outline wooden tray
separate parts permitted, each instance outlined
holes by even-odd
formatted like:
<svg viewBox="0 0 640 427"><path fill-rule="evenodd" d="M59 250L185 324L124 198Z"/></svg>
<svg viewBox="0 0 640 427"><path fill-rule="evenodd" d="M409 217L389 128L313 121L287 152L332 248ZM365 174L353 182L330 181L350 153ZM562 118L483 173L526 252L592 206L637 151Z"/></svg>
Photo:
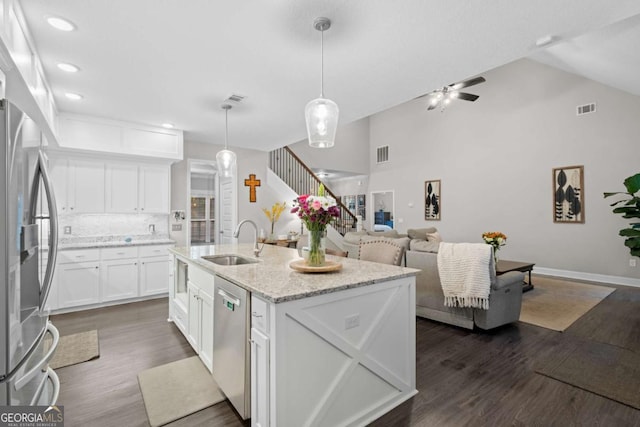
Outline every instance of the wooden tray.
<svg viewBox="0 0 640 427"><path fill-rule="evenodd" d="M304 259L301 259L290 262L289 267L297 271L304 273L320 273L333 272L342 269L342 263L334 261L326 260L324 265L320 266L310 266L306 263Z"/></svg>

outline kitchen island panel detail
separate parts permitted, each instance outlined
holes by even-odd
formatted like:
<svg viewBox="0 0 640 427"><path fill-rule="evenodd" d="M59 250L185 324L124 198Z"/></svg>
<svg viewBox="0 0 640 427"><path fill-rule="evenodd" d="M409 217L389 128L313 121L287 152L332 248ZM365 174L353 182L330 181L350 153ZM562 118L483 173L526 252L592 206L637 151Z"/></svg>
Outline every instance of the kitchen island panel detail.
<svg viewBox="0 0 640 427"><path fill-rule="evenodd" d="M360 426L372 421L417 393L415 385L415 279L410 277L359 288L273 305L276 334L271 339L271 395L278 397L271 400L271 425Z"/></svg>

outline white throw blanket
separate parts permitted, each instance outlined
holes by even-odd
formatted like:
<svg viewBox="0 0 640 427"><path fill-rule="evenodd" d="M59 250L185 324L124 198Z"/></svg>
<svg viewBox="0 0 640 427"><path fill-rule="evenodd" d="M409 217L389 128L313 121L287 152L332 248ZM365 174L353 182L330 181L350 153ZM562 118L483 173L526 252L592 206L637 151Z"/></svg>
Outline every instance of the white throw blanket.
<svg viewBox="0 0 640 427"><path fill-rule="evenodd" d="M490 279L489 268L492 252L491 246L484 243L450 243L440 242L437 260L438 268L441 284L445 298L444 305L451 307L471 307L485 309L489 308Z"/></svg>

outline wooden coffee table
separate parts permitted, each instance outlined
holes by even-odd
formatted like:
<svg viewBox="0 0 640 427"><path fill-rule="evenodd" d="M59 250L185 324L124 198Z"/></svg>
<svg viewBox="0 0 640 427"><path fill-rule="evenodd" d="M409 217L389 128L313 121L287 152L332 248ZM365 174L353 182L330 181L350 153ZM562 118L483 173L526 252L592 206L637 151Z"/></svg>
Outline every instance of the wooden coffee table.
<svg viewBox="0 0 640 427"><path fill-rule="evenodd" d="M515 261L503 260L498 260L496 270L496 274L499 275L512 271L529 272L528 282L526 281L523 282L523 292L529 291L534 288L532 283L531 276L532 270L535 264L531 263Z"/></svg>

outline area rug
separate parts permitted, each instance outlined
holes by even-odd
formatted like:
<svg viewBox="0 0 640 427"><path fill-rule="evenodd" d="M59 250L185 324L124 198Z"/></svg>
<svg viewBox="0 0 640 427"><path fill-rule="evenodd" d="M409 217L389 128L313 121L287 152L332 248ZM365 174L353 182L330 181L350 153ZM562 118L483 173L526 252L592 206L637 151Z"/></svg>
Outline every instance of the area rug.
<svg viewBox="0 0 640 427"><path fill-rule="evenodd" d="M534 289L523 294L521 314L519 321L562 332L616 289L614 288L539 276L533 276Z"/></svg>
<svg viewBox="0 0 640 427"><path fill-rule="evenodd" d="M640 354L620 347L593 341L572 340L559 348L549 359L542 361L536 368L536 372L568 384L636 408L640 410Z"/></svg>
<svg viewBox="0 0 640 427"><path fill-rule="evenodd" d="M161 426L213 405L224 400L225 396L221 392L211 374L196 355L188 358L143 371L138 374L138 380L150 425L154 427Z"/></svg>
<svg viewBox="0 0 640 427"><path fill-rule="evenodd" d="M54 370L64 367L96 359L100 356L99 349L98 330L93 330L65 336L61 336L54 356L48 365ZM50 345L51 339L48 339L47 347Z"/></svg>

